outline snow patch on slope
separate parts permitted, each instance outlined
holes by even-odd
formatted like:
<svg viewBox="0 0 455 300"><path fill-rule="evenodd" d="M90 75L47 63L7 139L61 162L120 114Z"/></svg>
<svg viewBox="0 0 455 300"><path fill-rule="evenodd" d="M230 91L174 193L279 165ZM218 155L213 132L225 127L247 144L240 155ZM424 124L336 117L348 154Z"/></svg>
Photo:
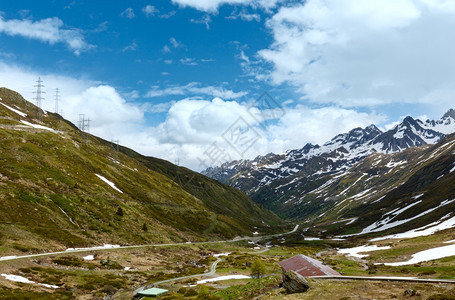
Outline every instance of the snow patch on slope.
<svg viewBox="0 0 455 300"><path fill-rule="evenodd" d="M361 253L390 249L390 246L385 246L379 247L376 245L372 245L368 246L364 245L365 246L361 246L350 248L349 248L338 250L338 253L345 254L349 255L350 256L361 258L369 256L368 254L359 254Z"/></svg>
<svg viewBox="0 0 455 300"><path fill-rule="evenodd" d="M52 288L56 289L60 287L59 286L46 284L38 283L37 283L26 278L18 275L5 274L1 274L1 276L5 277L6 280L17 282L33 284L37 284L48 288Z"/></svg>
<svg viewBox="0 0 455 300"><path fill-rule="evenodd" d="M398 266L409 265L427 261L429 261L443 258L453 256L455 255L455 245L449 245L447 246L439 247L426 250L413 254L411 259L407 261L388 263L384 263L384 265L391 266Z"/></svg>
<svg viewBox="0 0 455 300"><path fill-rule="evenodd" d="M115 184L104 177L98 174L95 174L97 177L106 183L110 186L117 191L121 193L123 193L122 191L115 186Z"/></svg>
<svg viewBox="0 0 455 300"><path fill-rule="evenodd" d="M23 120L21 120L21 124L22 123L26 125L34 128L39 129L47 130L53 132L57 132L54 129L44 126L36 124L31 123Z"/></svg>
<svg viewBox="0 0 455 300"><path fill-rule="evenodd" d="M227 276L222 276L208 279L200 280L195 283L198 284L202 284L210 282L223 281L223 280L240 279L248 279L252 278L250 276L242 275L225 275Z"/></svg>
<svg viewBox="0 0 455 300"><path fill-rule="evenodd" d="M401 233L389 235L372 239L369 241L377 241L389 239L394 239L411 238L431 235L441 230L452 228L455 226L455 217L447 219L450 215L446 215L440 220L418 228L414 229Z"/></svg>
<svg viewBox="0 0 455 300"><path fill-rule="evenodd" d="M23 117L25 117L28 115L24 113L5 104L0 102L0 104L1 104L8 109Z"/></svg>

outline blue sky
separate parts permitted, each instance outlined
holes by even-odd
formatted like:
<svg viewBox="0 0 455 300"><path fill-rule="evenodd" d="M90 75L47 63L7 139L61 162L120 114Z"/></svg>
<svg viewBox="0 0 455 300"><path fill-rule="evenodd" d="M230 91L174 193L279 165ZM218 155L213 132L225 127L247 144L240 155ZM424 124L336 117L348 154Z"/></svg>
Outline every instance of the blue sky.
<svg viewBox="0 0 455 300"><path fill-rule="evenodd" d="M0 85L17 90L27 99L33 102L33 87L38 76L43 79L46 93L43 108L54 111L54 89L59 87L61 94L60 112L76 124L81 112L92 119L91 132L109 140L113 139L142 153L168 159L197 170L230 159L251 158L257 155L303 147L306 142L323 143L336 134L373 123L387 129L405 115L433 119L438 118L453 105L455 72L454 45L455 5L453 1L433 0L307 0L172 0L136 1L18 1L3 2L0 6ZM265 92L272 98L268 102L259 97Z"/></svg>

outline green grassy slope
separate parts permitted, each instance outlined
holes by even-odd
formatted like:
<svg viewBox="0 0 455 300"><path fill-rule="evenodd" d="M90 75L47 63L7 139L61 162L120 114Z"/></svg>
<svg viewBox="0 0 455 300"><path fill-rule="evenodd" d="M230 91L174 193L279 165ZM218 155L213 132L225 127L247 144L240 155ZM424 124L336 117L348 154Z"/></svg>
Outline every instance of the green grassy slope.
<svg viewBox="0 0 455 300"><path fill-rule="evenodd" d="M249 235L257 227L264 231L283 224L278 217L257 205L241 192L191 171L162 160L142 156L122 146L118 152L112 144L94 136L83 134L71 123L52 113L42 114L40 122L36 117L36 107L23 99L20 95L2 87L0 94L0 183L0 257L3 253L28 252L43 250L54 250L66 247L85 246L102 243L133 244L152 242L181 241L232 237L238 235ZM27 126L23 121L51 128L55 131ZM95 175L97 174L114 183L118 191ZM11 107L27 115L22 116L10 109Z"/></svg>

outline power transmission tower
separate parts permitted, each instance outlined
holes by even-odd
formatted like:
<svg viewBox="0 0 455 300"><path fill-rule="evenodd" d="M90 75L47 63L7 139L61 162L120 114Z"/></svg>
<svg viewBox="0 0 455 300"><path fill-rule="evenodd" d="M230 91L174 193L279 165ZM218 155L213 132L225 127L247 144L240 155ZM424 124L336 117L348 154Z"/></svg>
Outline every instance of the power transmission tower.
<svg viewBox="0 0 455 300"><path fill-rule="evenodd" d="M116 150L115 154L115 157L116 163L119 163L119 141L118 139L116 140L111 140L111 142L113 145L115 152Z"/></svg>
<svg viewBox="0 0 455 300"><path fill-rule="evenodd" d="M41 102L45 99L41 96L46 92L42 91L42 87L43 89L44 85L42 85L42 81L43 82L40 77L39 77L37 81L37 85L33 86L36 87L36 91L33 93L36 94L36 97L34 98L37 109L36 112L36 118L40 120L41 120Z"/></svg>
<svg viewBox="0 0 455 300"><path fill-rule="evenodd" d="M81 134L83 138L86 138L87 136L86 132L87 134L89 131L90 125L90 121L92 121L88 118L86 119L84 114L79 114L79 126L78 126L81 131Z"/></svg>
<svg viewBox="0 0 455 300"><path fill-rule="evenodd" d="M60 97L59 88L56 88L55 91L55 113L58 114L59 112L58 108L58 104L60 100Z"/></svg>
<svg viewBox="0 0 455 300"><path fill-rule="evenodd" d="M110 141L115 145L115 149L118 153L119 149L119 140L117 139L118 140L114 140Z"/></svg>
<svg viewBox="0 0 455 300"><path fill-rule="evenodd" d="M89 132L90 122L91 120L88 118L86 119L84 114L79 114L79 129L83 132Z"/></svg>

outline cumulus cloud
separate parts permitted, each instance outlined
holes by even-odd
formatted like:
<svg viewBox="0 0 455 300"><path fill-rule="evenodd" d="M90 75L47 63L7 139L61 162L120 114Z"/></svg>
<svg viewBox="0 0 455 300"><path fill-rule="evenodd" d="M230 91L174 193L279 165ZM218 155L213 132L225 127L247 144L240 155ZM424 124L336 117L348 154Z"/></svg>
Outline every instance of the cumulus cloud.
<svg viewBox="0 0 455 300"><path fill-rule="evenodd" d="M56 17L44 19L38 21L34 21L29 19L23 19L21 20L17 19L5 20L0 14L0 32L12 36L21 36L26 38L33 39L48 43L52 45L58 43L63 43L77 55L94 47L88 43L85 40L81 30L72 28L73 29L66 29L63 21Z"/></svg>
<svg viewBox="0 0 455 300"><path fill-rule="evenodd" d="M113 87L106 85L98 85L89 87L80 94L67 97L64 103L69 110L74 113L79 112L91 117L93 121L94 126L100 125L105 126L121 122L141 121L143 115L139 108L126 102Z"/></svg>
<svg viewBox="0 0 455 300"><path fill-rule="evenodd" d="M314 109L301 105L291 108L285 108L285 114L281 114L269 127L263 127L257 118L257 114L262 112L259 107L252 107L247 102L241 103L215 98L212 100L185 99L162 105L171 105L165 121L149 131L149 138L153 138L158 145L165 145L166 153L161 150L155 154L173 161L178 159L184 164L196 170L200 170L208 166L221 163L230 160L245 158L254 158L257 154L281 153L291 149L301 148L307 142L323 144L337 134L342 132L346 132L356 127L364 127L384 120L384 117L373 113L359 113L354 110L335 107L330 107ZM221 151L224 156L212 161L215 154L221 155Z"/></svg>
<svg viewBox="0 0 455 300"><path fill-rule="evenodd" d="M314 109L300 104L293 108L286 108L286 113L279 121L276 125L272 125L268 130L269 134L269 140L273 143L280 143L282 146L282 151L299 148L303 146L302 141L320 145L328 141L337 134L347 132L356 127L365 127L371 124L377 124L386 120L385 116L374 113L367 113L361 112L351 109L347 109L331 106Z"/></svg>
<svg viewBox="0 0 455 300"><path fill-rule="evenodd" d="M143 113L139 107L128 102L112 87L99 82L51 74L38 74L32 70L10 65L0 62L0 81L4 86L19 92L23 95L23 97L33 103L33 90L33 86L39 75L44 82L45 99L42 102L42 108L49 111L54 111L54 101L52 96L54 89L58 87L61 93L61 99L59 106L62 110L65 118L77 125L79 118L79 114L83 114L92 120L90 132L107 139L113 138L130 127L138 126L143 123Z"/></svg>
<svg viewBox="0 0 455 300"><path fill-rule="evenodd" d="M280 153L288 150L302 147L306 142L323 143L339 133L347 131L357 126L364 127L372 123L382 122L384 118L373 113L363 113L333 106L316 109L301 105L293 107L284 107L284 113L274 114L269 110L247 99L243 102L222 99L236 99L247 94L242 92L235 92L218 87L202 86L197 83L172 87L166 90L155 89L150 96L167 95L187 95L190 90L200 95L198 99L185 98L180 100L156 104L140 104L126 100L138 97L136 90L122 95L113 87L99 82L51 74L41 74L48 96L57 86L61 92L60 108L64 109L63 116L77 125L80 113L91 119L90 132L107 140L120 140L120 144L124 145L144 154L166 159L172 162L178 160L183 165L199 171L211 165L219 164L225 161L244 158L253 158L257 155L271 152ZM13 66L0 62L0 82L7 87L19 92L27 99L33 102L33 85L40 74L22 67ZM148 125L145 120L144 113L164 113L166 118L157 125ZM54 111L54 101L46 98L42 103L45 110ZM265 120L272 121L263 126Z"/></svg>
<svg viewBox="0 0 455 300"><path fill-rule="evenodd" d="M151 98L157 97L175 95L186 95L190 94L198 96L207 95L214 97L218 97L226 99L235 99L240 98L248 94L245 92L235 92L231 90L222 87L208 86L203 86L199 83L195 82L192 82L188 84L183 86L179 85L167 87L168 88L161 89L157 86L153 87L145 96Z"/></svg>
<svg viewBox="0 0 455 300"><path fill-rule="evenodd" d="M275 38L270 48L259 51L260 57L272 67L268 78L276 84L289 83L295 86L304 99L318 103L332 103L345 107L375 106L392 103L430 103L435 101L449 106L455 92L454 79L455 62L451 49L455 48L455 40L448 36L447 28L455 26L455 6L451 1L428 0L396 0L390 1L376 0L366 1L344 0L309 0L304 3L288 7L282 7L266 24Z"/></svg>

